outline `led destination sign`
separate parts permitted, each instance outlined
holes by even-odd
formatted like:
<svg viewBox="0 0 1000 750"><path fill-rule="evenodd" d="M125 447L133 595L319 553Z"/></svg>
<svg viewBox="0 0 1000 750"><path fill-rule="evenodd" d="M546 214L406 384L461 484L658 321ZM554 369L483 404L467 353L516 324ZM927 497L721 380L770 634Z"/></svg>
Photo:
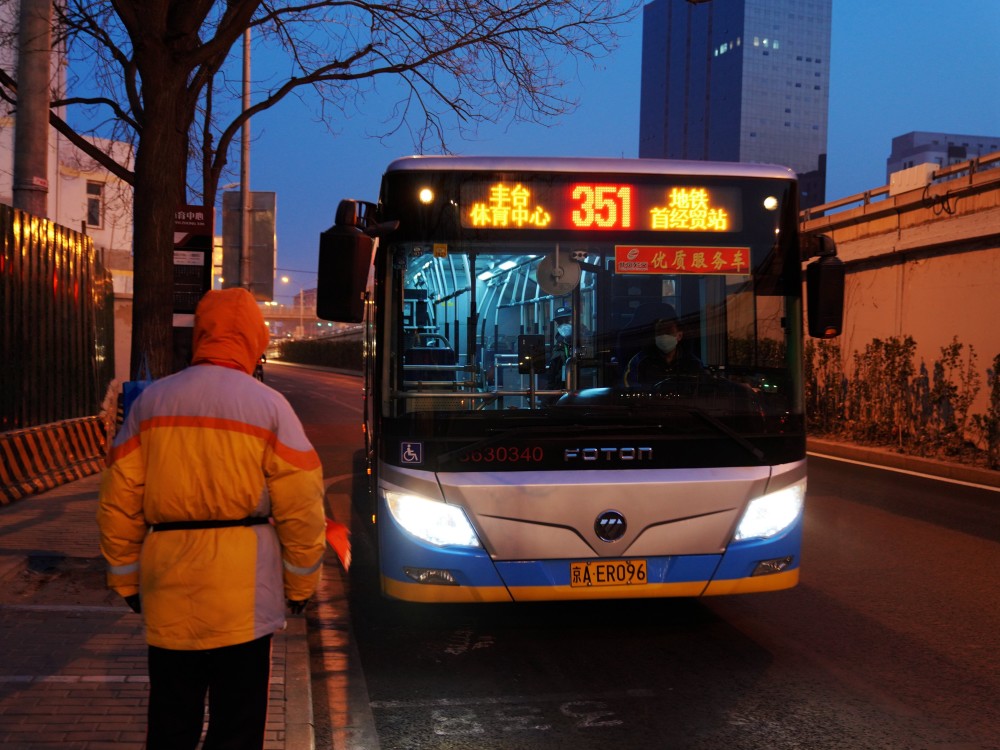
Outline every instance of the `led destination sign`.
<svg viewBox="0 0 1000 750"><path fill-rule="evenodd" d="M595 182L581 181L561 184L525 181L472 182L463 184L461 190L462 226L468 228L514 229L603 230L623 230L724 233L739 230L741 223L739 189L730 187L708 187L688 184L660 185Z"/></svg>

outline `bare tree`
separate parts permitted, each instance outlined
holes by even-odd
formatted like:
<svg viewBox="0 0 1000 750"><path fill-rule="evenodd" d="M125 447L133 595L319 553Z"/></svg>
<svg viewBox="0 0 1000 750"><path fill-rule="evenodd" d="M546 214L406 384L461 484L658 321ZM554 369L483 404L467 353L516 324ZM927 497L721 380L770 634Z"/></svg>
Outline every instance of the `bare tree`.
<svg viewBox="0 0 1000 750"><path fill-rule="evenodd" d="M246 118L272 107L293 93L312 93L320 119L333 127L385 78L405 84L383 132L410 127L419 148L445 148L445 133L454 124L470 132L480 123L510 117L516 120L542 120L570 111L575 103L564 96L568 62L592 60L609 52L617 42L616 27L632 17L642 0L390 0L384 3L355 0L97 0L54 0L53 39L65 48L71 69L86 69L63 101L52 101L50 122L96 161L134 187L134 296L132 364L145 352L154 375L164 375L171 369L173 222L176 208L189 202L188 165L194 162L199 184L189 191L211 206L232 144ZM252 106L244 112L239 105L239 87L226 79L225 66L249 27L258 46L283 55L285 69L267 83L257 83ZM122 165L81 136L97 134L135 144L135 166ZM0 72L0 96L17 104L13 71Z"/></svg>

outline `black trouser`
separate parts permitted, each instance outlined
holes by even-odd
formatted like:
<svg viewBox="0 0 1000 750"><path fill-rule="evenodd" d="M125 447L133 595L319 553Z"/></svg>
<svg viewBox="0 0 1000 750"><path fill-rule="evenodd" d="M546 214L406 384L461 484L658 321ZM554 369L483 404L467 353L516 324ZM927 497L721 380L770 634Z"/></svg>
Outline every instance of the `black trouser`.
<svg viewBox="0 0 1000 750"><path fill-rule="evenodd" d="M148 662L150 685L147 737L147 750L195 750L203 727L206 693L208 697L209 723L203 750L259 750L263 745L268 701L272 635L246 643L212 650L182 651L148 646Z"/></svg>

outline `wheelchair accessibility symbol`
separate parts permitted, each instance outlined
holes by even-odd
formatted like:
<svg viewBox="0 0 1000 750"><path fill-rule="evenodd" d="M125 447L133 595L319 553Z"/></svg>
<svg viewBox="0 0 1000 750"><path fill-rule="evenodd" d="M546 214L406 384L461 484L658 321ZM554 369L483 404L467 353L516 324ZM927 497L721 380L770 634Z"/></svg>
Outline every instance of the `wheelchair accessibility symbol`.
<svg viewBox="0 0 1000 750"><path fill-rule="evenodd" d="M422 463L422 443L417 442L413 443L404 441L401 445L401 462L404 464L418 464Z"/></svg>

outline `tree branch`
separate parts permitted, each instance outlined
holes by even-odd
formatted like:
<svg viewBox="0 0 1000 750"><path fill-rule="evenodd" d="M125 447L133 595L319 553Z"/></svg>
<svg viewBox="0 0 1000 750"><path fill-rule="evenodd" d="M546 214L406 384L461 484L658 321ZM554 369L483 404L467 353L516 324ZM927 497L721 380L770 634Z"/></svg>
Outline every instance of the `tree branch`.
<svg viewBox="0 0 1000 750"><path fill-rule="evenodd" d="M49 124L62 134L84 153L121 180L130 184L134 183L134 173L124 167L94 144L82 136L66 122L49 109ZM3 98L16 106L17 83L4 70L0 69L0 83L5 91Z"/></svg>

